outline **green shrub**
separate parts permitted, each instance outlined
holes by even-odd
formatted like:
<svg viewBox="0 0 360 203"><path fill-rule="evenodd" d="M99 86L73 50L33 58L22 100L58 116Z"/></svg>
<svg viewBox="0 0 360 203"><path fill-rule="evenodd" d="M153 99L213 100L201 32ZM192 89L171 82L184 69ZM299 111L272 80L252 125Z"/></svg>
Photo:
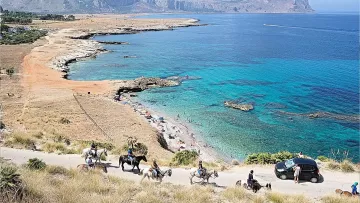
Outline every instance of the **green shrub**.
<svg viewBox="0 0 360 203"><path fill-rule="evenodd" d="M175 155L172 160L172 162L176 165L189 165L193 163L198 157L199 156L197 152L188 150L183 150L185 151L177 152Z"/></svg>
<svg viewBox="0 0 360 203"><path fill-rule="evenodd" d="M37 158L32 158L34 159L29 159L27 165L28 168L32 170L42 170L46 168L46 163L41 160Z"/></svg>
<svg viewBox="0 0 360 203"><path fill-rule="evenodd" d="M251 154L245 159L245 163L248 164L274 164L278 162L284 161L295 157L295 155L296 154L285 151L284 151L273 154L267 153L255 153Z"/></svg>
<svg viewBox="0 0 360 203"><path fill-rule="evenodd" d="M32 43L36 41L38 39L46 35L47 33L46 31L38 30L25 30L23 31L19 31L16 33L4 33L2 39L0 39L0 44L10 44L10 45L26 43Z"/></svg>
<svg viewBox="0 0 360 203"><path fill-rule="evenodd" d="M329 162L330 160L330 159L324 156L319 156L316 158L322 162Z"/></svg>
<svg viewBox="0 0 360 203"><path fill-rule="evenodd" d="M340 163L340 165L341 171L346 172L354 172L355 170L353 166L350 162L351 161L346 160Z"/></svg>
<svg viewBox="0 0 360 203"><path fill-rule="evenodd" d="M17 173L17 169L15 167L7 165L5 165L0 168L0 199L6 200L3 202L10 202L11 199L13 201L17 199L22 196L23 190L22 181L20 178L20 174Z"/></svg>
<svg viewBox="0 0 360 203"><path fill-rule="evenodd" d="M43 132L40 132L32 134L32 137L39 139L42 139L44 135Z"/></svg>
<svg viewBox="0 0 360 203"><path fill-rule="evenodd" d="M107 159L104 153L102 153L100 157L100 158L102 161L106 161Z"/></svg>

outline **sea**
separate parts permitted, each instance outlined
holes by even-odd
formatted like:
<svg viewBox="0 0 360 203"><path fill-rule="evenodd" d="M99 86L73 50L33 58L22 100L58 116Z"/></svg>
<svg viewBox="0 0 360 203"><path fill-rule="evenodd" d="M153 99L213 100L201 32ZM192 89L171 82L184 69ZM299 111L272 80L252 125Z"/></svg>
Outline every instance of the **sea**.
<svg viewBox="0 0 360 203"><path fill-rule="evenodd" d="M156 111L175 118L179 115L181 121L190 124L195 133L221 154L242 160L249 154L257 152L276 152L281 151L302 152L306 155L313 157L321 155L340 158L349 158L356 162L359 162L359 122L346 119L352 116L359 116L359 15L349 14L182 14L180 15L159 15L143 16L139 18L196 18L207 26L180 28L169 31L149 32L127 35L96 36L94 40L128 42L130 45L104 45L112 52L100 55L96 58L71 64L69 75L70 80L100 80L133 79L143 76L152 77L188 76L195 80L186 80L179 86L146 90L138 95L138 99ZM224 106L224 100L254 105L254 110L247 112L230 108ZM317 112L326 112L327 117L311 119L308 115Z"/></svg>

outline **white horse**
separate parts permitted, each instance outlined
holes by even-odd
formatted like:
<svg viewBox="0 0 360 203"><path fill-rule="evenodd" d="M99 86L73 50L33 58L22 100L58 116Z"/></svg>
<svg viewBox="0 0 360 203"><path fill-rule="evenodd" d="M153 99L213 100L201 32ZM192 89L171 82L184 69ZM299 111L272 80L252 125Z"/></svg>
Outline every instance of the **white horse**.
<svg viewBox="0 0 360 203"><path fill-rule="evenodd" d="M161 183L163 178L164 178L167 174L170 178L172 174L172 169L169 169L163 172L161 171L159 172L158 177L155 177L155 175L151 168L147 168L142 170L141 170L140 174L143 174L143 176L140 182L142 182L144 178L148 177L148 180L150 180L150 176L153 180L157 180Z"/></svg>
<svg viewBox="0 0 360 203"><path fill-rule="evenodd" d="M207 183L209 182L209 178L213 176L215 177L213 178L217 178L218 176L218 172L215 170L211 170L210 172L206 171L205 174L203 174L200 178L200 173L199 175L198 170L197 168L192 168L190 171L190 183L193 184L192 178L196 177L200 179L202 179L200 183L203 184L205 181L206 179Z"/></svg>
<svg viewBox="0 0 360 203"><path fill-rule="evenodd" d="M108 156L107 151L107 149L101 149L97 150L96 155L97 156L90 155L94 152L90 152L95 150L91 150L91 148L86 148L84 149L83 150L82 154L85 158L85 162L87 160L88 156L92 156L95 160L95 163L99 162L100 164L101 162L101 157L103 153L106 156Z"/></svg>

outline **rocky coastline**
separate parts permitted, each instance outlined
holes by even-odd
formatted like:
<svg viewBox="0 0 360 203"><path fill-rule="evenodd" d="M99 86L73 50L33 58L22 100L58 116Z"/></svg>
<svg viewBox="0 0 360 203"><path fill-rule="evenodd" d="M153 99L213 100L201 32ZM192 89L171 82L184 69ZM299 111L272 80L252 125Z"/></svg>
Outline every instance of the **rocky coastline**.
<svg viewBox="0 0 360 203"><path fill-rule="evenodd" d="M251 104L239 104L235 102L231 101L225 101L224 104L227 108L228 107L241 110L242 111L246 111L244 112L250 111L254 109L254 106Z"/></svg>

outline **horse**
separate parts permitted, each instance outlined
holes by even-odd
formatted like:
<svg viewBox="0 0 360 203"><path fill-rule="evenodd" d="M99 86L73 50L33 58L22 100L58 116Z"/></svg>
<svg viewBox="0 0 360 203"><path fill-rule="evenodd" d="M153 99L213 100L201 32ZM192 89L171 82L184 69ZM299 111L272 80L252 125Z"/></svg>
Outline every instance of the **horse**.
<svg viewBox="0 0 360 203"><path fill-rule="evenodd" d="M132 166L133 166L132 171L133 171L136 166L138 170L140 173L139 165L141 160L145 160L143 161L147 162L147 160L145 156L135 156L133 157ZM123 172L124 170L124 163L128 163L126 164L131 165L131 161L129 160L128 155L123 155L119 157L119 168L121 164L122 170Z"/></svg>
<svg viewBox="0 0 360 203"><path fill-rule="evenodd" d="M213 176L215 177L213 178L217 178L218 176L218 172L215 170L210 171L212 172L207 172L206 170L205 174L200 177L199 172L198 174L198 169L194 168L192 170L191 168L190 177L190 184L193 184L193 180L192 182L193 177L198 177L196 178L202 179L201 184L203 184L206 179L207 183L209 182L209 178Z"/></svg>
<svg viewBox="0 0 360 203"><path fill-rule="evenodd" d="M99 149L101 150L97 150L96 155L97 156L92 156L95 160L95 163L97 163L97 162L101 163L101 157L103 153L106 156L108 156L107 151L107 149ZM91 148L86 148L84 149L83 150L82 154L85 158L85 162L86 160L87 159L89 155L91 155L90 152L92 151Z"/></svg>
<svg viewBox="0 0 360 203"><path fill-rule="evenodd" d="M263 187L268 188L266 189L271 190L271 183L268 183L264 186L260 185L260 183L256 180L254 178L253 183L250 187L247 183L242 184L244 185L242 186L246 189L250 190L251 189L254 193L258 193L256 192L258 191ZM236 186L241 186L241 180L240 180L236 182Z"/></svg>
<svg viewBox="0 0 360 203"><path fill-rule="evenodd" d="M77 167L77 169L81 172L88 172L90 170L94 169L94 170L98 169L104 171L102 172L107 173L107 167L105 165L101 164L94 164L94 166L95 167L91 168L86 164L79 164Z"/></svg>
<svg viewBox="0 0 360 203"><path fill-rule="evenodd" d="M172 174L172 169L165 170L164 172L160 171L159 172L158 177L155 177L155 173L154 175L153 170L152 168L148 168L146 169L141 170L140 174L143 174L143 176L140 182L142 182L144 178L146 178L147 176L148 180L150 180L150 176L153 180L159 180L160 184L161 183L163 178L164 178L167 174L170 178Z"/></svg>

